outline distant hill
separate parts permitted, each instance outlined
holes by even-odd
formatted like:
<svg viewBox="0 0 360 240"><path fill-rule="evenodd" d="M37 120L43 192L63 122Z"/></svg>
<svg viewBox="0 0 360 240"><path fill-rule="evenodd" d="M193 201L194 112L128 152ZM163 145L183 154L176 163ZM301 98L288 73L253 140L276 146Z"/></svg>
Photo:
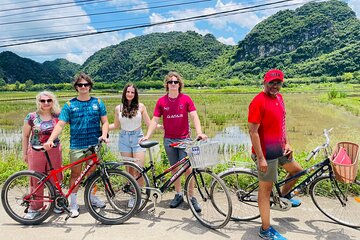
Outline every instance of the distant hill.
<svg viewBox="0 0 360 240"><path fill-rule="evenodd" d="M72 63L64 59L59 59L52 61L47 61L42 64L27 58L23 58L9 51L5 51L0 53L0 78L2 78L8 83L14 83L17 81L24 83L27 80L31 80L35 83L48 83L69 82L73 77L75 73L79 71L80 65L78 64Z"/></svg>
<svg viewBox="0 0 360 240"><path fill-rule="evenodd" d="M355 14L346 3L336 0L317 3L315 2L306 4L294 11L290 10L281 11L256 25L252 30L238 46L235 54L230 61L233 66L231 70L233 75L241 73L259 74L269 68L277 67L285 70L288 76L315 76L326 75L335 76L340 75L344 72L352 72L360 70L360 53L359 49L360 43L360 23Z"/></svg>
<svg viewBox="0 0 360 240"><path fill-rule="evenodd" d="M218 57L231 47L218 42L213 35L208 34L204 36L194 32L184 32L154 33L130 39L117 45L105 48L97 52L86 61L82 66L82 70L88 73L97 80L104 81L119 81L123 82L132 81L136 81L144 79L162 79L169 70L176 69L186 74L186 69L197 75L200 74L202 69L210 64Z"/></svg>
<svg viewBox="0 0 360 240"><path fill-rule="evenodd" d="M344 2L337 0L332 0L324 2L314 2L306 4L294 10L288 10L280 11L256 25L246 37L235 46L229 46L219 42L210 34L203 36L194 32L180 32L154 33L133 38L100 50L87 59L82 66L60 59L41 64L25 58L20 57L10 52L0 52L0 78L4 78L8 84L17 81L24 82L29 79L37 83L69 82L72 77L79 71L83 71L89 74L98 82L116 82L120 83L163 79L164 75L170 70L177 70L187 79L204 82L210 80L238 79L242 80L258 78L269 68L279 68L284 70L287 77L340 76L348 72L356 72L360 76L360 22L350 7Z"/></svg>

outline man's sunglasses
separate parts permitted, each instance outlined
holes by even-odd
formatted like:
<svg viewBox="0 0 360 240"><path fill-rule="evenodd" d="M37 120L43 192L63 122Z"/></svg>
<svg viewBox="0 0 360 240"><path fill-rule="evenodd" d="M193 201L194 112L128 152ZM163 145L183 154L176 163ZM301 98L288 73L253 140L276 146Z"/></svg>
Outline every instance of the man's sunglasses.
<svg viewBox="0 0 360 240"><path fill-rule="evenodd" d="M40 102L42 103L46 103L44 102L48 103L52 103L53 100L52 99L48 99L44 100L46 99L41 99Z"/></svg>
<svg viewBox="0 0 360 240"><path fill-rule="evenodd" d="M267 83L268 85L272 87L273 86L278 86L279 87L283 85L283 82L279 81L271 81Z"/></svg>
<svg viewBox="0 0 360 240"><path fill-rule="evenodd" d="M88 87L92 84L86 83L77 83L76 86L79 87Z"/></svg>
<svg viewBox="0 0 360 240"><path fill-rule="evenodd" d="M171 81L167 81L167 84L178 84L179 82L180 81L175 81L169 80Z"/></svg>

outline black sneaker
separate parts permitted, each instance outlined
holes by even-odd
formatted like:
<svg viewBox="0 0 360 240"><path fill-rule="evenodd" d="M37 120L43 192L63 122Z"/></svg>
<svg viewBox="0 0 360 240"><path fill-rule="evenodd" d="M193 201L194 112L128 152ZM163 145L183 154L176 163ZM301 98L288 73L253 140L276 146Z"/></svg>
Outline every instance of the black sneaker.
<svg viewBox="0 0 360 240"><path fill-rule="evenodd" d="M201 207L198 202L196 198L194 197L193 196L190 200L190 201L196 212L200 213L202 209L201 208Z"/></svg>
<svg viewBox="0 0 360 240"><path fill-rule="evenodd" d="M175 208L179 206L183 201L183 196L179 194L175 194L175 195L174 199L170 202L170 208Z"/></svg>

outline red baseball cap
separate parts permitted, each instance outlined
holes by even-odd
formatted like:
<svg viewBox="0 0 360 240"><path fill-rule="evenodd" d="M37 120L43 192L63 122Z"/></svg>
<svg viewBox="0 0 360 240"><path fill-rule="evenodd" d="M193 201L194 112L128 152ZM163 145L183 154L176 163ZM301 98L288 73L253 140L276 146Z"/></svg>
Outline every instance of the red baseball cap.
<svg viewBox="0 0 360 240"><path fill-rule="evenodd" d="M282 71L277 69L272 69L268 71L264 76L264 82L269 82L275 80L280 80L282 83L284 80L284 75Z"/></svg>

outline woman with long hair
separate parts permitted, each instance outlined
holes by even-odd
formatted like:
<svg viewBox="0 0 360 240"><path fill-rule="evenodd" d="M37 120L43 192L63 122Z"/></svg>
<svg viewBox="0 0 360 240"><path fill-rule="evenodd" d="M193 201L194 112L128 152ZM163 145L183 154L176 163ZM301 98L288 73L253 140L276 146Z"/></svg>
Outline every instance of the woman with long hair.
<svg viewBox="0 0 360 240"><path fill-rule="evenodd" d="M115 107L115 116L114 123L109 126L109 130L120 129L118 146L120 154L124 157L128 157L136 159L138 165L142 167L144 166L145 156L145 149L139 145L139 140L143 137L142 124L142 120L148 127L150 123L150 119L144 104L139 102L139 97L138 90L134 84L128 83L124 88L122 93L121 104ZM129 201L128 206L132 207L134 203L134 199ZM143 186L143 178L139 179L139 184ZM128 169L130 174L134 175L133 169Z"/></svg>

